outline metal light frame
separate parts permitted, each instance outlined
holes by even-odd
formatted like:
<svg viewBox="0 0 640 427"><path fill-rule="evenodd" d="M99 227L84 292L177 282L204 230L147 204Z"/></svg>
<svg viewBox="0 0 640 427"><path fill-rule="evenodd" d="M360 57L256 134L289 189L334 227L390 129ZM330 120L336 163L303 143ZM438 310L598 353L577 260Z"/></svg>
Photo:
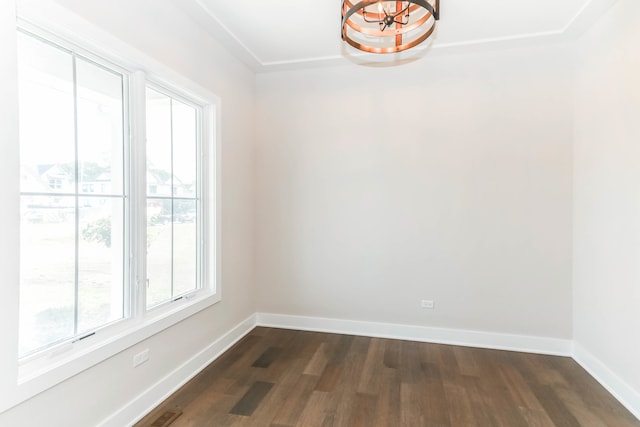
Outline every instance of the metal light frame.
<svg viewBox="0 0 640 427"><path fill-rule="evenodd" d="M417 0L403 1L381 0L363 0L355 4L350 0L342 0L342 17L341 36L344 41L355 48L370 53L384 54L400 52L416 46L428 39L433 33L440 14L439 0ZM395 9L391 11L383 6L395 3ZM369 7L378 5L378 12L371 11ZM377 40L382 45L378 46L370 42Z"/></svg>

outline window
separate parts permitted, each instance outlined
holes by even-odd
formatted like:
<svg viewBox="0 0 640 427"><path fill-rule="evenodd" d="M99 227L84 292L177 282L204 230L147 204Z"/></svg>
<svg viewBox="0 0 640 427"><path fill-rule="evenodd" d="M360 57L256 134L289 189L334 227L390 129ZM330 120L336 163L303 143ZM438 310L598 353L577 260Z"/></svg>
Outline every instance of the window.
<svg viewBox="0 0 640 427"><path fill-rule="evenodd" d="M126 316L125 295L128 284L125 278L125 217L128 210L125 189L124 86L127 80L123 74L27 34L18 34L19 69L19 102L21 175L33 174L35 179L21 189L21 262L19 355L24 356L68 340L77 339L94 330ZM100 175L109 176L109 190L97 196L87 194L90 183Z"/></svg>
<svg viewBox="0 0 640 427"><path fill-rule="evenodd" d="M42 390L201 310L221 299L217 283L219 275L217 179L218 149L215 124L217 97L175 75L176 84L157 79L139 70L141 65L121 66L33 28L18 31L21 231L20 262L19 378L26 382L36 377Z"/></svg>
<svg viewBox="0 0 640 427"><path fill-rule="evenodd" d="M49 179L49 188L52 189L61 189L62 187L62 181L61 179L57 179L53 178L55 179Z"/></svg>
<svg viewBox="0 0 640 427"><path fill-rule="evenodd" d="M198 179L199 123L200 112L198 107L177 99L175 95L169 95L148 87L146 91L146 108L147 130L146 156L147 174L155 182L159 183L160 187L150 185L147 195L147 212L152 213L147 222L147 259L148 279L146 306L151 307L180 297L199 288L198 270L199 258L198 240L199 233L199 190L200 184Z"/></svg>

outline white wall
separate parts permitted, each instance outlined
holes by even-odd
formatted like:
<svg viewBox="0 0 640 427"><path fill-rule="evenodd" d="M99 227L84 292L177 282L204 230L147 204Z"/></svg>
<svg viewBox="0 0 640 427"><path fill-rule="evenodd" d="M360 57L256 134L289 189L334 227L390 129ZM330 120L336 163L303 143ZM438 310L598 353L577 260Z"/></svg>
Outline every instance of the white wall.
<svg viewBox="0 0 640 427"><path fill-rule="evenodd" d="M0 184L0 198L2 205L0 212L0 289L4 295L0 302L0 338L3 344L0 348L0 396L5 396L13 389L13 385L7 382L5 372L15 372L17 367L16 355L9 351L2 351L2 348L13 347L7 343L18 343L18 332L16 328L6 329L3 325L14 325L18 318L18 305L6 303L17 300L19 292L18 279L20 269L15 257L19 247L19 213L20 209L19 198L19 153L17 141L18 135L18 108L15 15L15 6L13 1L0 1Z"/></svg>
<svg viewBox="0 0 640 427"><path fill-rule="evenodd" d="M618 381L619 396L640 415L640 140L640 25L640 2L633 0L619 0L613 8L583 36L578 45L577 84L575 117L574 244L574 337L579 356L590 362L596 373L613 385Z"/></svg>
<svg viewBox="0 0 640 427"><path fill-rule="evenodd" d="M59 0L61 4L220 96L222 104L222 302L80 374L0 415L0 426L93 426L111 415L246 318L255 312L252 288L253 270L253 209L252 170L253 142L254 74L190 21L171 0L113 1ZM15 15L12 2L0 2L0 40L3 64L0 68L0 86L2 93L0 177L3 184L0 188L3 204L0 216L2 235L0 242L0 264L3 282L11 289L17 289L18 277L17 263L18 193L17 148L15 58ZM150 360L136 369L132 369L132 355L146 348L150 348ZM2 363L9 363L15 356L2 354ZM0 316L17 316L14 310Z"/></svg>
<svg viewBox="0 0 640 427"><path fill-rule="evenodd" d="M257 75L256 220L256 278L261 312L431 326L559 338L571 338L571 284L572 104L570 51L560 46L468 55L434 56L398 68L378 68L351 66ZM419 300L435 299L435 311L421 310Z"/></svg>

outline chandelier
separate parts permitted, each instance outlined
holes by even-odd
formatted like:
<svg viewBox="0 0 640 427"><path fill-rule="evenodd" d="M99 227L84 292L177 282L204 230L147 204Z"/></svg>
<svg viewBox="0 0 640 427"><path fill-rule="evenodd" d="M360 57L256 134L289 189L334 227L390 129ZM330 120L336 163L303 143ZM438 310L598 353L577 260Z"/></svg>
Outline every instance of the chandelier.
<svg viewBox="0 0 640 427"><path fill-rule="evenodd" d="M404 51L418 45L430 37L435 29L436 22L439 18L439 0L390 1L386 0L363 0L356 3L350 0L342 0L342 39L347 43L357 49L367 52L384 54Z"/></svg>

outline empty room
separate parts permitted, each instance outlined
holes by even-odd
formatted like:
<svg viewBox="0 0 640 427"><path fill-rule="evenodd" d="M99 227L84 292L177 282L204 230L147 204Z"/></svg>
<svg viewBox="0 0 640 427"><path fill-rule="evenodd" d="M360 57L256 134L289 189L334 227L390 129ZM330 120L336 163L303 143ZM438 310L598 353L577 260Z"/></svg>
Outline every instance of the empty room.
<svg viewBox="0 0 640 427"><path fill-rule="evenodd" d="M640 426L640 3L636 0L564 0L550 4L520 0L324 0L221 1L217 0L1 0L0 5L0 265L3 295L0 301L0 427L243 426L476 426Z"/></svg>

